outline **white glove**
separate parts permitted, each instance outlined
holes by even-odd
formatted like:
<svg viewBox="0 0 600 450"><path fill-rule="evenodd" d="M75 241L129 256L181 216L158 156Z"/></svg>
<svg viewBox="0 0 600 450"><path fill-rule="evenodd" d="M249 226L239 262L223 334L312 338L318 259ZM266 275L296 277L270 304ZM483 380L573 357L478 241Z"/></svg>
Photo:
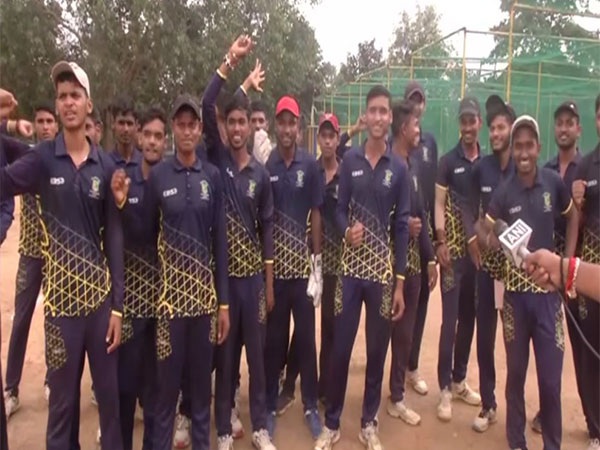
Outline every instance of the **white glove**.
<svg viewBox="0 0 600 450"><path fill-rule="evenodd" d="M313 304L315 308L320 307L323 288L322 263L322 257L320 253L316 255L311 255L310 262L310 273L308 281L307 291L307 296L312 299Z"/></svg>

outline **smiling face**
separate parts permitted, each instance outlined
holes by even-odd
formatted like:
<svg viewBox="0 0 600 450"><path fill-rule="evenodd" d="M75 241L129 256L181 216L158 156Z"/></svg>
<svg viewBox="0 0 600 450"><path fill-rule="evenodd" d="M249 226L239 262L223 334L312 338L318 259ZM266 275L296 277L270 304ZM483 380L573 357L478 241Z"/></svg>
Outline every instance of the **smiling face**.
<svg viewBox="0 0 600 450"><path fill-rule="evenodd" d="M389 98L383 95L379 95L372 98L368 101L365 115L365 119L369 132L369 136L374 139L377 140L383 139L387 133L392 120L392 113Z"/></svg>
<svg viewBox="0 0 600 450"><path fill-rule="evenodd" d="M459 128L462 140L464 144L469 146L474 145L478 142L479 131L482 125L482 121L480 117L473 114L467 113L460 116L459 121Z"/></svg>
<svg viewBox="0 0 600 450"><path fill-rule="evenodd" d="M501 152L507 149L510 144L510 138L511 124L507 116L503 114L499 114L492 120L489 127L490 143L493 152Z"/></svg>
<svg viewBox="0 0 600 450"><path fill-rule="evenodd" d="M87 96L85 89L79 83L73 79L69 79L62 81L58 81L56 85L56 98L55 105L62 124L65 130L72 131L78 130L85 127L85 121L88 115L92 110L92 102Z"/></svg>
<svg viewBox="0 0 600 450"><path fill-rule="evenodd" d="M563 111L557 115L554 125L554 130L555 140L559 149L562 150L569 150L575 146L581 131L581 127L578 119L576 115L568 111Z"/></svg>
<svg viewBox="0 0 600 450"><path fill-rule="evenodd" d="M200 139L202 128L201 122L194 112L188 108L182 108L175 116L172 122L172 126L173 134L177 150L188 155L195 151Z"/></svg>
<svg viewBox="0 0 600 450"><path fill-rule="evenodd" d="M245 149L251 132L251 128L247 111L240 109L233 109L227 116L225 125L227 138L231 149L235 151Z"/></svg>
<svg viewBox="0 0 600 450"><path fill-rule="evenodd" d="M531 174L536 168L538 158L540 154L541 148L538 138L534 130L527 126L521 126L514 133L512 146L513 156L518 174L524 176Z"/></svg>
<svg viewBox="0 0 600 450"><path fill-rule="evenodd" d="M166 145L166 136L165 123L157 118L145 123L141 130L141 139L140 137L143 159L150 165L154 165L162 159Z"/></svg>
<svg viewBox="0 0 600 450"><path fill-rule="evenodd" d="M276 116L275 125L276 136L278 145L284 150L289 150L295 145L298 134L299 127L298 122L298 118L289 111L285 110Z"/></svg>

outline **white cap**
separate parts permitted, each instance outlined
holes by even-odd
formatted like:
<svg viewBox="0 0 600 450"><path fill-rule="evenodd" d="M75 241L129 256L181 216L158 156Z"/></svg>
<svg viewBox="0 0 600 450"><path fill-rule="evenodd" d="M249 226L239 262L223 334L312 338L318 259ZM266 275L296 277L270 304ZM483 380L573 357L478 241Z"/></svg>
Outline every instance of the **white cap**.
<svg viewBox="0 0 600 450"><path fill-rule="evenodd" d="M522 115L517 118L513 124L510 135L510 142L512 146L512 144L515 134L518 129L523 127L527 127L534 131L539 142L540 137L540 133L538 124L536 120L532 116L526 115Z"/></svg>
<svg viewBox="0 0 600 450"><path fill-rule="evenodd" d="M80 84L86 90L87 96L91 98L90 90L90 86L88 77L86 73L78 64L74 62L60 61L53 66L51 73L51 77L55 86L56 86L56 81L59 75L63 73L72 73Z"/></svg>

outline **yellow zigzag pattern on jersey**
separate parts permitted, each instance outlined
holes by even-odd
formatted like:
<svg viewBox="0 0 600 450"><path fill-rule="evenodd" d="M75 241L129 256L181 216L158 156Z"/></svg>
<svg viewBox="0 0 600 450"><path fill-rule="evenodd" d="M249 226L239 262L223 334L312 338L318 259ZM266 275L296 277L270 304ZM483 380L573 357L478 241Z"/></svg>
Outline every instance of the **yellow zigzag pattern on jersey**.
<svg viewBox="0 0 600 450"><path fill-rule="evenodd" d="M209 250L197 240L163 223L161 211L160 228L158 243L158 251L161 264L162 282L162 289L157 310L157 317L195 317L215 313L217 306L217 301L212 270L213 262Z"/></svg>
<svg viewBox="0 0 600 450"><path fill-rule="evenodd" d="M364 227L364 236L362 244L357 249L344 242L344 248L342 256L342 271L343 275L385 284L389 282L392 277L391 255L389 234L384 228L375 215L358 203L352 200L350 206L350 218L349 223L361 222Z"/></svg>
<svg viewBox="0 0 600 450"><path fill-rule="evenodd" d="M273 233L274 247L274 277L280 279L308 278L309 274L309 258L306 233L297 222L282 212L276 209L274 215Z"/></svg>
<svg viewBox="0 0 600 450"><path fill-rule="evenodd" d="M41 248L45 261L43 272L44 279L45 311L53 316L65 317L84 316L94 312L105 299L109 293L111 285L110 276L105 257L101 248L97 248L93 243L83 236L65 226L49 213L45 213L42 225L42 235ZM41 207L38 200L38 205L41 214Z"/></svg>
<svg viewBox="0 0 600 450"><path fill-rule="evenodd" d="M506 268L506 273L505 284L506 290L516 292L544 293L548 292L541 288L532 281L525 271L516 267L507 259L505 264Z"/></svg>
<svg viewBox="0 0 600 450"><path fill-rule="evenodd" d="M248 234L248 232L244 225L229 196L225 194L225 205L227 221L227 238L229 255L228 262L228 275L234 277L248 277L263 272L263 264L260 245L253 241Z"/></svg>
<svg viewBox="0 0 600 450"><path fill-rule="evenodd" d="M445 209L445 225L447 244L452 259L457 259L466 255L466 237L462 222L462 215L460 209L460 203L457 198L456 194L449 190L448 193Z"/></svg>
<svg viewBox="0 0 600 450"><path fill-rule="evenodd" d="M124 254L125 277L124 288L124 316L131 318L148 318L155 317L157 303L161 290L161 280L156 251L153 247L147 251L145 255L139 255L125 249Z"/></svg>
<svg viewBox="0 0 600 450"><path fill-rule="evenodd" d="M412 276L420 274L421 270L421 260L420 255L418 238L409 238L407 253L407 259L406 268L405 272L407 276Z"/></svg>
<svg viewBox="0 0 600 450"><path fill-rule="evenodd" d="M591 229L586 226L583 231L582 248L582 260L594 264L600 264L600 236Z"/></svg>
<svg viewBox="0 0 600 450"><path fill-rule="evenodd" d="M342 244L342 240L334 225L327 220L323 220L323 244L322 248L323 268L323 273L329 275L339 275L341 268Z"/></svg>
<svg viewBox="0 0 600 450"><path fill-rule="evenodd" d="M41 258L42 254L40 246L41 236L41 220L39 216L36 201L36 196L32 194L24 194L21 196L20 215L20 228L19 245L18 250L20 254L35 258Z"/></svg>
<svg viewBox="0 0 600 450"><path fill-rule="evenodd" d="M483 252L482 259L483 266L484 270L488 272L495 280L503 281L505 277L506 267L506 257L501 250L487 250Z"/></svg>

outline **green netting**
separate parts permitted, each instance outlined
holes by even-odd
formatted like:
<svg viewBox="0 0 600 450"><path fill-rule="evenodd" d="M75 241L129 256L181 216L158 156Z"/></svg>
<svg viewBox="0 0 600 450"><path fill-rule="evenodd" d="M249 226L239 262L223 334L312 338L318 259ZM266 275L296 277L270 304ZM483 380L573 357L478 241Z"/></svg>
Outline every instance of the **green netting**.
<svg viewBox="0 0 600 450"><path fill-rule="evenodd" d="M525 40L530 39L526 44L540 49L534 55L515 55L512 61L511 74L510 102L518 114L528 114L536 117L540 125L542 146L541 162L557 152L553 131L555 110L565 99L577 102L581 117L582 132L579 145L585 154L599 142L594 117L594 101L600 90L600 40L572 40L568 38L515 37L515 48L519 49ZM387 86L395 99L401 99L406 85L412 77L423 84L427 97L427 110L422 122L423 129L434 134L441 154L455 147L459 137L457 117L463 82L463 56L440 58L423 56L414 59L413 67L383 67L361 77L358 81L341 86L331 95L317 99L314 104L315 122L321 112L335 112L342 127L349 127L364 110L366 94L373 85L380 84ZM477 97L483 109L488 95L495 94L507 98L508 58L474 58L468 56L469 40L480 38L481 33L471 34L467 32L467 56L465 60L465 94ZM489 140L487 126L483 125L480 136L480 143L485 153L489 152ZM314 126L308 143L315 145ZM364 135L354 139L355 145L363 139ZM503 36L496 40L508 39ZM552 45L543 45L551 41Z"/></svg>

